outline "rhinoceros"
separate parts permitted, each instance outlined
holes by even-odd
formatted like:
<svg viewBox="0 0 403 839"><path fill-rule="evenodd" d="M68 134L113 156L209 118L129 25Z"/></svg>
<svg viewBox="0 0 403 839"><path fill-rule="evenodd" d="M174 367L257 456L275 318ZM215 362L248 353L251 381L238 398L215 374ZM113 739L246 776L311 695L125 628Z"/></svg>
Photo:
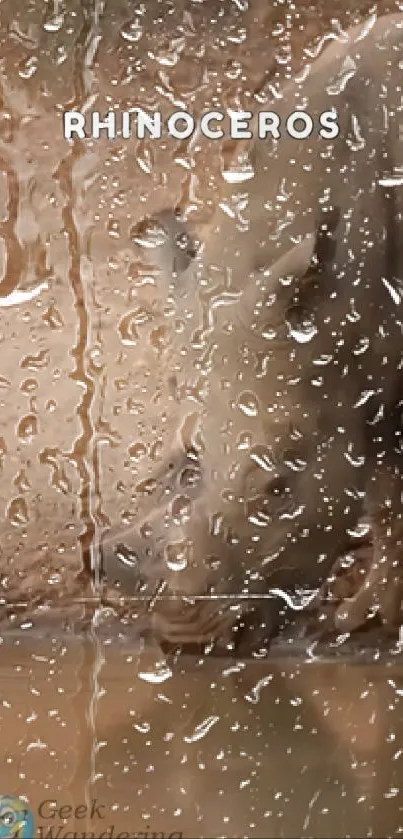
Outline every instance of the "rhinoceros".
<svg viewBox="0 0 403 839"><path fill-rule="evenodd" d="M402 108L403 15L390 15L350 29L344 38L336 38L266 107L276 112L283 126L289 114L302 109L318 127L323 112L337 112L339 131L330 141L315 131L302 140L282 132L279 138L256 136L227 177L228 185L200 247L193 247L189 224L168 211L144 223L137 236L139 246L147 247L161 293L174 313L165 373L172 392L167 410L172 429L170 447L156 470L148 465L144 477L148 490L140 504L136 521L123 537L123 543L136 557L136 571L145 592L154 592L153 619L157 632L170 642L203 641L226 633L257 599L269 603L269 593L319 587L350 540L363 513L371 519L373 554L368 574L358 592L335 610L334 625L349 631L359 626L373 607L388 624L398 621L401 599L401 401L402 397L403 153L399 119ZM108 562L117 542L112 537L105 550Z"/></svg>

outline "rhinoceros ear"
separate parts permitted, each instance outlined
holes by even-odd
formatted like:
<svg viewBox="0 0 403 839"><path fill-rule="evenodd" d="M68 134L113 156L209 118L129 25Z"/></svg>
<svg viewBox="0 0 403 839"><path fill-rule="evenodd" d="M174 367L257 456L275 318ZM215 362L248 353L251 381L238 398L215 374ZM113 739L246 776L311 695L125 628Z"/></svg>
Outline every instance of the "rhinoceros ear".
<svg viewBox="0 0 403 839"><path fill-rule="evenodd" d="M178 209L165 209L151 217L145 218L137 225L133 235L133 241L143 249L147 261L159 271L170 277L179 276L184 273L192 261L197 255L200 245L196 238L183 219Z"/></svg>

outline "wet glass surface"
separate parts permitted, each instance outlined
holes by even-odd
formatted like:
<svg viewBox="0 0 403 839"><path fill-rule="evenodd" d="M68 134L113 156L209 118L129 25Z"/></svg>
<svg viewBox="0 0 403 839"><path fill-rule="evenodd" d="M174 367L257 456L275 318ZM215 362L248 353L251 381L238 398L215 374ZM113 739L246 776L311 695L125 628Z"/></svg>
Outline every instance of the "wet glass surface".
<svg viewBox="0 0 403 839"><path fill-rule="evenodd" d="M42 836L91 834L133 836L236 837L321 837L400 836L402 831L401 755L403 679L398 657L381 664L372 658L362 663L326 656L320 661L302 661L292 657L273 656L269 663L248 660L183 657L178 663L163 658L157 649L134 644L115 627L116 632L99 631L92 639L41 636L10 638L2 650L1 679L3 697L1 719L3 760L0 775L1 788L28 797ZM65 805L87 808L63 821L58 810Z"/></svg>
<svg viewBox="0 0 403 839"><path fill-rule="evenodd" d="M388 417L389 373L400 369L400 344L393 358L382 342L400 323L397 315L383 323L383 307L350 298L329 313L327 332L314 306L307 306L300 292L288 300L296 240L286 227L297 219L298 235L310 234L311 207L326 202L326 182L320 202L295 186L293 151L261 161L233 139L211 140L196 132L187 140L118 137L67 141L62 132L64 111L160 111L164 120L172 111L249 110L280 102L283 86L298 73L302 84L329 41L345 42L347 28L365 18L364 38L380 14L399 10L399 3L266 3L261 0L124 0L2 0L0 7L0 471L0 666L1 700L0 837L12 835L2 809L5 795L20 796L34 815L37 837L126 837L394 837L403 834L403 795L401 790L403 673L398 635L378 627L349 639L355 621L393 612L394 567L390 568L385 603L360 586L373 558L370 527L361 516L368 475L366 445L348 415L370 405L372 425ZM294 521L304 510L292 493L312 461L310 415L300 405L320 406L322 421L339 434L335 458L327 463L330 435L314 458L320 469L304 492L318 512L318 530L293 577L275 539L262 558L257 551L269 524L284 522L283 544L294 544ZM320 584L318 566L345 553L334 597L339 608L330 636L318 642L318 626L334 613L315 613L311 641L287 623L279 640L270 643L278 615L265 596L265 572L273 566L272 588L298 614ZM348 211L340 265L354 264L376 272L385 236L376 199L365 211L357 253L348 248ZM375 541L375 557L401 547L401 532L393 533L388 511L401 502L399 469L381 470L384 448L381 434L376 442L385 539ZM365 167L328 162L351 185L353 209L371 176L378 147L367 150L354 112L348 148ZM231 627L251 598L264 611L239 649ZM332 243L318 233L315 254L298 251L297 260L309 273L333 259ZM336 355L326 338L347 326L349 354L337 356L342 384L327 377ZM281 263L279 288L264 301L254 298L273 264ZM338 101L356 69L348 60L326 91ZM393 313L401 305L399 272L381 280ZM254 192L245 186L271 168L280 183L272 201L263 181ZM317 146L304 158L299 141L295 151L310 190ZM375 366L354 391L348 369L359 370L372 354ZM291 340L294 356L278 356L275 377L269 368L276 340L280 348ZM315 401L302 403L297 388L305 376ZM205 273L187 273L188 265L207 252ZM385 189L401 185L401 177L382 171ZM366 101L365 118L376 120L382 106ZM180 208L185 231L169 216L157 212ZM183 640L198 646L179 655L172 650ZM388 259L398 259L399 226ZM261 382L276 382L270 396L262 396ZM329 218L330 240L342 213ZM289 248L275 251L285 229ZM222 638L218 649L207 639L214 631ZM393 223L403 217L398 198ZM393 453L401 446L399 425ZM152 623L162 601L160 623ZM342 612L358 591L364 594ZM158 633L168 636L168 653Z"/></svg>

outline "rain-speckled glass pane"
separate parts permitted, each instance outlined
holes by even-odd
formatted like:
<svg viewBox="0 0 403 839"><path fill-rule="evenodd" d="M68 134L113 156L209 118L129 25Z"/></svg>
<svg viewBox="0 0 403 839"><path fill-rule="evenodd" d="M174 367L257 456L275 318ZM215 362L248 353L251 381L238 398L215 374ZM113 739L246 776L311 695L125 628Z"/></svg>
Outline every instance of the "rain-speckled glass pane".
<svg viewBox="0 0 403 839"><path fill-rule="evenodd" d="M398 0L335 0L0 0L0 743L0 839L258 839L394 837L403 836L403 609L403 360L403 4Z"/></svg>

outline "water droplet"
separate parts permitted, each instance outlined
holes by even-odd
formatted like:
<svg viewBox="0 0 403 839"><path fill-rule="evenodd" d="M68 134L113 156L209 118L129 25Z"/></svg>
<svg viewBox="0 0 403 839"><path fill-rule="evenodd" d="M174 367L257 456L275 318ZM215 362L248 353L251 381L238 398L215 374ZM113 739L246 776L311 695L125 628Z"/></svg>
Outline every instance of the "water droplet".
<svg viewBox="0 0 403 839"><path fill-rule="evenodd" d="M88 355L89 365L88 365L91 376L95 378L95 376L104 370L104 363L101 351L99 347L93 346L89 351Z"/></svg>
<svg viewBox="0 0 403 839"><path fill-rule="evenodd" d="M134 242L141 247L151 249L162 246L167 241L167 233L162 225L153 219L144 219L131 230L131 236Z"/></svg>
<svg viewBox="0 0 403 839"><path fill-rule="evenodd" d="M38 389L39 383L37 379L32 378L28 378L23 381L20 386L20 390L24 395L28 395Z"/></svg>
<svg viewBox="0 0 403 839"><path fill-rule="evenodd" d="M134 18L133 20L126 24L122 28L120 33L122 38L127 41L134 43L138 42L141 38L143 34L143 28L138 18Z"/></svg>
<svg viewBox="0 0 403 839"><path fill-rule="evenodd" d="M148 522L144 522L146 523L142 524L139 531L142 539L149 539L151 538L153 533L152 528Z"/></svg>
<svg viewBox="0 0 403 839"><path fill-rule="evenodd" d="M362 521L357 524L357 526L352 529L347 530L348 535L353 538L362 539L370 535L371 531L371 527L370 522L366 521Z"/></svg>
<svg viewBox="0 0 403 839"><path fill-rule="evenodd" d="M394 176L385 177L378 180L379 185L387 187L403 186L403 175L392 175Z"/></svg>
<svg viewBox="0 0 403 839"><path fill-rule="evenodd" d="M2 470L4 465L4 460L5 456L7 453L7 448L6 443L3 437L0 437L0 470Z"/></svg>
<svg viewBox="0 0 403 839"><path fill-rule="evenodd" d="M136 161L138 164L140 169L147 174L151 174L153 170L154 162L154 155L151 149L147 148L144 144L138 148L141 148L141 154L136 154Z"/></svg>
<svg viewBox="0 0 403 839"><path fill-rule="evenodd" d="M148 478L136 485L136 492L141 495L148 496L152 494L156 489L158 485L156 479Z"/></svg>
<svg viewBox="0 0 403 839"><path fill-rule="evenodd" d="M170 42L159 47L158 52L150 52L150 57L154 59L159 65L170 67L174 67L178 62L186 44L185 38L182 37L174 39Z"/></svg>
<svg viewBox="0 0 403 839"><path fill-rule="evenodd" d="M253 179L255 175L255 171L250 161L247 157L240 157L233 165L222 172L222 176L225 181L230 184L239 184Z"/></svg>
<svg viewBox="0 0 403 839"><path fill-rule="evenodd" d="M351 447L349 447L349 451L343 453L347 461L353 466L359 468L365 465L366 460L365 455L358 455L354 457L353 453L351 451Z"/></svg>
<svg viewBox="0 0 403 839"><path fill-rule="evenodd" d="M261 694L263 689L272 682L273 678L273 674L269 674L258 681L252 688L249 694L245 694L245 700L253 704L258 704L261 699Z"/></svg>
<svg viewBox="0 0 403 839"><path fill-rule="evenodd" d="M176 572L185 570L189 564L189 560L190 546L188 541L181 541L183 542L171 543L166 546L164 550L164 556L167 567L172 571Z"/></svg>
<svg viewBox="0 0 403 839"><path fill-rule="evenodd" d="M62 574L59 572L52 571L52 573L48 574L47 579L48 584L52 586L53 585L60 585L62 582Z"/></svg>
<svg viewBox="0 0 403 839"><path fill-rule="evenodd" d="M134 312L129 312L121 318L118 327L121 337L122 343L128 346L134 346L138 343L139 337L138 332L136 327L135 316Z"/></svg>
<svg viewBox="0 0 403 839"><path fill-rule="evenodd" d="M182 525L189 521L191 513L191 507L192 507L190 498L186 496L177 496L173 501L171 507L171 513L174 523L178 525Z"/></svg>
<svg viewBox="0 0 403 839"><path fill-rule="evenodd" d="M43 27L46 31L51 32L57 32L63 27L64 19L64 15L61 11L60 13L54 13L45 20Z"/></svg>
<svg viewBox="0 0 403 839"><path fill-rule="evenodd" d="M129 414L137 416L144 414L145 408L144 403L135 400L130 397L127 401L127 410Z"/></svg>
<svg viewBox="0 0 403 839"><path fill-rule="evenodd" d="M122 543L117 545L115 549L115 556L124 566L132 568L137 568L139 561L138 554L133 550L129 548Z"/></svg>
<svg viewBox="0 0 403 839"><path fill-rule="evenodd" d="M46 350L42 350L35 355L31 355L27 356L22 360L20 365L22 369L29 369L35 371L42 369L48 366L49 362L49 352Z"/></svg>
<svg viewBox="0 0 403 839"><path fill-rule="evenodd" d="M52 303L48 308L42 317L43 321L53 330L58 330L62 328L64 324L63 319L60 313Z"/></svg>
<svg viewBox="0 0 403 839"><path fill-rule="evenodd" d="M277 330L270 325L267 325L262 328L262 333L261 331L262 337L266 340L275 340L277 336Z"/></svg>
<svg viewBox="0 0 403 839"><path fill-rule="evenodd" d="M402 299L400 289L396 289L393 284L386 279L387 278L382 277L381 280L391 297L395 305L399 306Z"/></svg>
<svg viewBox="0 0 403 839"><path fill-rule="evenodd" d="M139 672L138 677L144 681L154 684L160 684L166 681L172 677L172 670L166 665L160 665L159 666L157 662L156 668L154 672L149 671L145 672Z"/></svg>
<svg viewBox="0 0 403 839"><path fill-rule="evenodd" d="M187 467L181 472L179 484L183 488L188 488L195 487L200 481L201 475L199 469L192 467Z"/></svg>
<svg viewBox="0 0 403 839"><path fill-rule="evenodd" d="M333 360L333 356L330 354L321 354L320 356L315 359L313 359L313 364L319 366L325 366L329 364Z"/></svg>
<svg viewBox="0 0 403 839"><path fill-rule="evenodd" d="M195 727L193 734L183 737L184 741L189 744L196 742L204 738L214 726L219 722L220 718L218 715L208 716L205 720Z"/></svg>
<svg viewBox="0 0 403 839"><path fill-rule="evenodd" d="M355 500L363 501L365 498L365 491L362 490L355 486L348 486L344 488L344 493L349 497Z"/></svg>
<svg viewBox="0 0 403 839"><path fill-rule="evenodd" d="M162 456L163 444L162 440L158 439L151 445L150 450L150 459L156 462L160 460Z"/></svg>
<svg viewBox="0 0 403 839"><path fill-rule="evenodd" d="M160 353L169 346L169 340L170 332L167 326L163 325L155 329L151 333L150 338L150 342L157 352Z"/></svg>
<svg viewBox="0 0 403 839"><path fill-rule="evenodd" d="M11 524L16 527L22 527L26 525L29 520L27 503L21 495L11 500L11 501L7 507L6 514Z"/></svg>
<svg viewBox="0 0 403 839"><path fill-rule="evenodd" d="M19 76L24 79L29 79L33 77L37 70L38 66L38 56L31 56L19 64Z"/></svg>
<svg viewBox="0 0 403 839"><path fill-rule="evenodd" d="M54 51L52 56L53 62L57 66L61 65L67 60L68 56L68 51L64 45L57 45Z"/></svg>
<svg viewBox="0 0 403 839"><path fill-rule="evenodd" d="M51 485L59 492L66 495L72 491L72 486L64 470L60 454L57 449L49 448L45 448L40 452L39 457L40 463L50 467L51 471Z"/></svg>
<svg viewBox="0 0 403 839"><path fill-rule="evenodd" d="M120 226L118 221L114 219L110 219L107 225L107 232L110 237L115 238L119 238L121 234L120 231Z"/></svg>
<svg viewBox="0 0 403 839"><path fill-rule="evenodd" d="M253 392L249 391L244 391L239 395L237 404L242 413L249 417L253 417L257 416L259 408L258 401L256 396Z"/></svg>
<svg viewBox="0 0 403 839"><path fill-rule="evenodd" d="M369 338L365 337L361 337L358 341L354 348L352 349L352 353L355 355L361 355L366 352L370 345L370 341Z"/></svg>
<svg viewBox="0 0 403 839"><path fill-rule="evenodd" d="M26 444L31 443L38 432L38 420L36 414L28 414L20 420L17 430L18 437Z"/></svg>
<svg viewBox="0 0 403 839"><path fill-rule="evenodd" d="M300 458L298 454L293 451L286 451L283 456L283 461L285 465L293 471L301 472L305 470L307 466L307 462L301 458Z"/></svg>
<svg viewBox="0 0 403 839"><path fill-rule="evenodd" d="M243 432L238 436L237 446L238 450L242 451L243 450L247 450L251 448L252 442L252 435L248 432Z"/></svg>
<svg viewBox="0 0 403 839"><path fill-rule="evenodd" d="M253 447L250 453L250 457L259 467L268 472L272 472L275 466L275 463L272 451L268 447L261 445L257 445Z"/></svg>
<svg viewBox="0 0 403 839"><path fill-rule="evenodd" d="M372 389L367 389L369 390L363 390L360 395L360 396L357 400L353 405L352 408L357 408L362 406L367 403L370 398L375 395L378 392Z"/></svg>
<svg viewBox="0 0 403 839"><path fill-rule="evenodd" d="M17 490L20 496L31 488L31 485L24 470L21 470L15 478L13 483Z"/></svg>
<svg viewBox="0 0 403 839"><path fill-rule="evenodd" d="M312 340L318 331L312 316L299 306L296 306L289 310L286 320L289 336L299 343L301 344L306 343Z"/></svg>
<svg viewBox="0 0 403 839"><path fill-rule="evenodd" d="M145 444L141 442L138 442L131 445L128 450L128 453L131 460L138 461L147 455L147 448Z"/></svg>
<svg viewBox="0 0 403 839"><path fill-rule="evenodd" d="M224 520L222 514L216 513L211 516L210 523L210 534L215 537L222 537L224 533Z"/></svg>

